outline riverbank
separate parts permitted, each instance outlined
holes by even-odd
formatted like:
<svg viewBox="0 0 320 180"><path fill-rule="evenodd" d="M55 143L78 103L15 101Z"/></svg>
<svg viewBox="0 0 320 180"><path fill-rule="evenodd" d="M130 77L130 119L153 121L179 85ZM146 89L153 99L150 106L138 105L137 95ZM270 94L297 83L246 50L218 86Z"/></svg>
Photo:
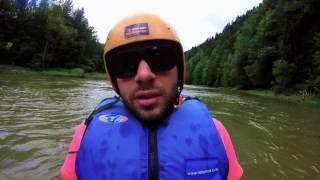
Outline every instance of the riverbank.
<svg viewBox="0 0 320 180"><path fill-rule="evenodd" d="M106 78L105 73L93 72L86 72L80 68L66 69L60 68L50 69L43 71L37 71L30 68L24 67L5 65L0 65L0 73L9 73L14 74L33 75L54 76L67 77L82 78L100 80L105 80ZM235 91L235 93L239 92L251 95L266 97L276 99L293 102L303 103L320 105L320 96L312 94L302 91L295 94L285 95L281 94L277 95L271 90L240 90L233 88L226 88L213 88L217 91Z"/></svg>
<svg viewBox="0 0 320 180"><path fill-rule="evenodd" d="M64 68L53 68L45 70L41 70L37 71L27 67L23 67L6 65L0 65L0 72L2 73L6 73L32 75L37 75L52 76L71 77L80 78L84 78L100 80L104 80L107 78L106 77L105 73L95 72L85 72L83 69L79 68L66 69Z"/></svg>
<svg viewBox="0 0 320 180"><path fill-rule="evenodd" d="M273 91L269 90L242 90L240 91L249 94L258 96L271 98L276 99L293 102L303 103L310 104L320 105L320 96L315 94L309 93L305 91L300 91L294 94L287 95L281 94L275 94Z"/></svg>
<svg viewBox="0 0 320 180"><path fill-rule="evenodd" d="M216 87L200 86L196 85L194 86L199 88L199 87L203 89L211 89L212 91L221 93L226 94L240 94L252 96L256 96L279 100L284 101L297 103L301 103L315 105L320 105L320 95L318 95L306 92L307 91L302 91L294 93L288 94L275 94L274 91L270 90L240 90L235 88L221 87ZM192 88L193 85L188 85Z"/></svg>

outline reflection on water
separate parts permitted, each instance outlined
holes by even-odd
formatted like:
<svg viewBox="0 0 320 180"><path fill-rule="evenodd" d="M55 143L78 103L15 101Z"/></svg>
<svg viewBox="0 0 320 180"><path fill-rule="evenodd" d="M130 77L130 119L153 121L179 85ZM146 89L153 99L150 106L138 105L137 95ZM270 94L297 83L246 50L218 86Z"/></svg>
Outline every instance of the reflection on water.
<svg viewBox="0 0 320 180"><path fill-rule="evenodd" d="M0 74L0 96L1 100L0 107L0 179L16 178L39 179L53 179L57 176L75 126L88 115L97 104L106 97L114 96L111 86L103 81L64 78L12 75ZM214 116L222 121L231 135L240 161L245 171L245 179L320 179L320 137L319 133L320 127L318 121L320 113L319 107L298 103L291 103L205 87L193 86L186 86L184 93L198 97L207 104Z"/></svg>

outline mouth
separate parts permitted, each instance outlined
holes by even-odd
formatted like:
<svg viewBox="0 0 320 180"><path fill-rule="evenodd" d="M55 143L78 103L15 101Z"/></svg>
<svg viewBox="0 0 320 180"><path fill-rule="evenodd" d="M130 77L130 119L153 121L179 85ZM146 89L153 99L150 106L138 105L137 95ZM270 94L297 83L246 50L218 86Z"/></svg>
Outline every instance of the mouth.
<svg viewBox="0 0 320 180"><path fill-rule="evenodd" d="M146 107L150 107L154 106L158 103L159 99L161 96L159 92L155 90L148 90L146 91L141 91L136 94L136 101L139 106Z"/></svg>

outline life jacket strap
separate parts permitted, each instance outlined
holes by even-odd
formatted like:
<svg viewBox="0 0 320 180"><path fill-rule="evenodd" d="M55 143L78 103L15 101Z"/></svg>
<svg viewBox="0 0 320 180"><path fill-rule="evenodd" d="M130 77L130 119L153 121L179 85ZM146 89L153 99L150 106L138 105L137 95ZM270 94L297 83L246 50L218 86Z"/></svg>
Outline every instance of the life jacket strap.
<svg viewBox="0 0 320 180"><path fill-rule="evenodd" d="M85 122L86 126L88 127L92 120L95 114L96 114L103 111L108 109L116 104L120 99L120 97L116 96L112 99L114 100L104 105L98 107L94 109L86 119ZM103 100L98 104L100 104L104 101L109 99L111 98L107 98Z"/></svg>

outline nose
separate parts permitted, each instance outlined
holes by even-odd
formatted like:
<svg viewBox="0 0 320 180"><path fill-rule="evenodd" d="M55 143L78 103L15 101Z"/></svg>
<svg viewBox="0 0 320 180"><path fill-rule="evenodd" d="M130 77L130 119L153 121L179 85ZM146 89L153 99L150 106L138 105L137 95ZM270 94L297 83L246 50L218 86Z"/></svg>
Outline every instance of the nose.
<svg viewBox="0 0 320 180"><path fill-rule="evenodd" d="M150 67L145 60L141 60L139 63L139 64L135 78L136 81L141 82L148 82L154 80L155 76L156 76L152 71Z"/></svg>

